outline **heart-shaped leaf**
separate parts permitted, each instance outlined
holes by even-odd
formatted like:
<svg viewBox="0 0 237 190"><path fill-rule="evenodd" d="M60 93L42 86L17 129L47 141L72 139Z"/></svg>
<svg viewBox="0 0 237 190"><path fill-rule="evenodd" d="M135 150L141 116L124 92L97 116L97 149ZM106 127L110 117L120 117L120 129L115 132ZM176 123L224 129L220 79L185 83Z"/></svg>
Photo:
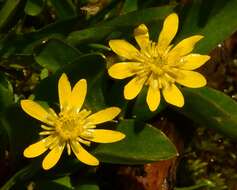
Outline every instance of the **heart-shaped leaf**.
<svg viewBox="0 0 237 190"><path fill-rule="evenodd" d="M120 131L126 135L126 138L121 141L115 143L107 144L99 144L93 152L95 156L99 158L100 161L104 162L122 164L143 164L156 161L168 159L177 156L177 152L175 147L172 143L166 136L165 134L158 129L150 125L146 124L141 125L141 123L137 124L134 120L122 120L117 127L117 130Z"/></svg>

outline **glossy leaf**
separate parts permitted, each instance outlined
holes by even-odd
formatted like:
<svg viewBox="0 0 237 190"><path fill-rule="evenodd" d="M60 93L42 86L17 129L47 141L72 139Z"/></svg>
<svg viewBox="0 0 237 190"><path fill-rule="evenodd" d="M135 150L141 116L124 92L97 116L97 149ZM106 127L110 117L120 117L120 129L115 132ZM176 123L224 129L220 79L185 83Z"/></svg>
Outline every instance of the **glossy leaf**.
<svg viewBox="0 0 237 190"><path fill-rule="evenodd" d="M100 189L97 183L98 183L97 180L97 175L96 177L95 173L90 172L80 171L80 174L82 175L78 175L75 179L74 177L74 181L72 178L73 183L75 187L75 190L98 190Z"/></svg>
<svg viewBox="0 0 237 190"><path fill-rule="evenodd" d="M237 139L237 103L232 99L230 97L219 91L205 87L207 88L194 89L190 89L184 88L182 91L185 97L185 104L183 108L179 110L181 113L205 127L214 129L234 139Z"/></svg>
<svg viewBox="0 0 237 190"><path fill-rule="evenodd" d="M147 88L143 88L143 89L138 96L135 101L135 103L133 107L132 112L133 117L140 121L145 121L150 119L154 117L159 113L164 110L167 106L167 104L165 103L163 98L161 98L160 104L156 111L150 111L146 101L147 92Z"/></svg>
<svg viewBox="0 0 237 190"><path fill-rule="evenodd" d="M13 91L12 87L10 83L5 77L3 74L4 73L0 73L0 111L0 121L3 117L4 113L8 107L14 103L14 98ZM6 151L8 143L9 137L9 131L7 127L1 122L0 123L0 145L1 143L0 150L0 156L4 155L5 154L4 151Z"/></svg>
<svg viewBox="0 0 237 190"><path fill-rule="evenodd" d="M156 161L168 159L177 156L176 148L166 136L158 129L151 126L152 125L144 124L142 125L141 123L137 124L134 120L122 120L117 127L117 130L120 131L126 135L126 138L121 141L115 143L107 144L101 144L97 146L93 152L96 157L101 161L104 162L120 164L143 164Z"/></svg>
<svg viewBox="0 0 237 190"><path fill-rule="evenodd" d="M0 73L0 110L0 118L2 118L2 115L3 113L9 105L13 104L13 90L11 85L9 81L8 82L2 73ZM4 154L5 155L9 142L8 144L8 132L7 127L6 129L0 121L0 145L1 143L0 150L0 158L4 158Z"/></svg>
<svg viewBox="0 0 237 190"><path fill-rule="evenodd" d="M203 35L205 37L197 45L196 52L201 53L208 53L217 46L217 44L222 42L229 36L235 32L237 28L237 20L232 18L237 18L237 12L235 8L232 8L237 6L237 0L231 0L227 1L223 0L214 1L196 0L191 3L184 7L180 12L180 22L181 20L180 31L176 39L176 41L181 39L190 35L199 34Z"/></svg>
<svg viewBox="0 0 237 190"><path fill-rule="evenodd" d="M88 89L86 99L85 106L92 109L97 109L101 108L105 106L103 92L102 88L103 84L105 69L105 61L100 54L89 54L88 55L84 55L80 57L72 63L67 65L56 72L56 73L45 79L39 84L36 90L35 95L37 100L43 100L52 103L58 102L58 80L63 72L67 74L72 85L79 80L83 78L87 80L88 85ZM49 86L52 87L46 94L44 89L48 89Z"/></svg>
<svg viewBox="0 0 237 190"><path fill-rule="evenodd" d="M76 16L76 8L72 1L73 0L64 0L60 1L56 0L50 0L55 9L57 14L59 18L60 19L64 19L64 20L68 18Z"/></svg>
<svg viewBox="0 0 237 190"><path fill-rule="evenodd" d="M43 43L44 43L50 38L58 38L60 39L67 35L77 23L78 18L69 18L71 19L64 20L50 24L34 32L21 34L16 34L15 32L11 31L0 40L0 55L6 57L13 54L32 54L34 47Z"/></svg>
<svg viewBox="0 0 237 190"><path fill-rule="evenodd" d="M70 177L67 175L59 178L57 178L52 180L52 177L55 178L55 176L53 176L46 178L36 178L34 181L34 188L37 189L49 189L66 190L74 190L74 188L71 183L70 181ZM14 186L17 188L21 189L24 187L21 187L21 179L19 179L18 183ZM27 176L28 179L31 176ZM8 189L3 189L6 190Z"/></svg>
<svg viewBox="0 0 237 190"><path fill-rule="evenodd" d="M126 113L127 108L128 104L128 101L124 99L123 90L126 83L126 81L118 81L120 80L113 82L113 86L112 84L108 90L107 88L107 93L105 93L105 100L107 105L112 106L116 106L121 108L121 111L120 116L124 116Z"/></svg>
<svg viewBox="0 0 237 190"><path fill-rule="evenodd" d="M72 183L71 185L70 177L69 176L66 176L53 180L54 182L60 185L62 185L68 188L73 188Z"/></svg>
<svg viewBox="0 0 237 190"><path fill-rule="evenodd" d="M103 23L98 26L78 31L75 31L69 34L67 40L70 44L77 45L81 43L83 43L90 42L90 43L99 41L105 38L111 34L111 32L115 31L117 32L122 30L125 34L136 26L141 23L150 23L155 21L159 21L161 22L165 17L167 15L173 11L174 6L165 6L163 7L159 7L146 9L126 14L109 21Z"/></svg>
<svg viewBox="0 0 237 190"><path fill-rule="evenodd" d="M84 185L79 185L78 188L77 186L75 190L99 190L100 189L98 185L94 184L82 184Z"/></svg>
<svg viewBox="0 0 237 190"><path fill-rule="evenodd" d="M6 130L8 137L10 146L9 150L9 154L12 156L12 160L14 164L18 164L23 159L23 155L22 154L24 149L31 141L32 143L35 138L36 140L37 133L40 129L36 127L40 125L33 118L29 119L29 118L17 104L13 104L5 109L4 113L1 115L0 122L1 127L2 127ZM26 137L27 135L27 138L23 138Z"/></svg>
<svg viewBox="0 0 237 190"><path fill-rule="evenodd" d="M0 11L0 30L5 26L14 15L14 12L18 7L22 1L23 0L6 0L3 6Z"/></svg>
<svg viewBox="0 0 237 190"><path fill-rule="evenodd" d="M36 16L41 13L41 12L43 9L44 4L44 0L27 0L24 11L25 11L25 13L31 16Z"/></svg>
<svg viewBox="0 0 237 190"><path fill-rule="evenodd" d="M11 177L0 189L3 190L8 190L12 189L12 187L16 185L16 184L22 187L18 187L17 188L17 189L21 189L26 187L23 187L22 186L22 181L26 180L27 179L28 179L34 175L34 174L38 169L39 168L34 166L36 165L32 164L30 165L29 165L23 168L17 172L12 176Z"/></svg>
<svg viewBox="0 0 237 190"><path fill-rule="evenodd" d="M2 72L1 74L0 72L0 106L1 104L0 108L0 112L4 111L6 107L12 104L13 104L14 99L13 95L13 91L12 87L10 83L5 77Z"/></svg>
<svg viewBox="0 0 237 190"><path fill-rule="evenodd" d="M62 41L54 39L51 39L45 43L44 42L41 46L34 50L34 57L37 63L44 67L48 69L52 72L55 72L62 67L76 60L81 55L79 51L76 49L66 44Z"/></svg>
<svg viewBox="0 0 237 190"><path fill-rule="evenodd" d="M122 11L123 15L124 14L134 11L136 11L138 7L138 0L125 0Z"/></svg>
<svg viewBox="0 0 237 190"><path fill-rule="evenodd" d="M63 185L55 183L56 182L50 181L36 181L36 183L35 187L39 189L50 189L65 190L74 190L74 188L69 188Z"/></svg>

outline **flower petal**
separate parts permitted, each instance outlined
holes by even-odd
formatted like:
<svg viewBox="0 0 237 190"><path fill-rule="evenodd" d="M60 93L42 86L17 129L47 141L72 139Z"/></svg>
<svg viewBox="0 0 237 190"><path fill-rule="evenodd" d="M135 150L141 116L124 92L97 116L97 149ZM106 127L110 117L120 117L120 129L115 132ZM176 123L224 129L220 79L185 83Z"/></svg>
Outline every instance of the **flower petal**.
<svg viewBox="0 0 237 190"><path fill-rule="evenodd" d="M70 106L74 108L78 112L79 112L84 102L86 96L87 90L87 83L85 79L80 79L82 80L79 80L73 88L70 99Z"/></svg>
<svg viewBox="0 0 237 190"><path fill-rule="evenodd" d="M166 18L164 22L162 30L159 36L158 42L158 46L162 49L165 50L169 45L175 36L177 32L178 28L179 21L178 16L177 14L173 13L166 17Z"/></svg>
<svg viewBox="0 0 237 190"><path fill-rule="evenodd" d="M69 99L71 95L71 86L66 74L64 73L63 73L60 78L58 84L58 93L60 106L61 110L65 109L68 105L69 103Z"/></svg>
<svg viewBox="0 0 237 190"><path fill-rule="evenodd" d="M42 107L37 103L31 100L21 100L20 104L21 104L22 109L29 115L38 120L50 125L53 123L51 121L50 123L50 118L52 118L52 116Z"/></svg>
<svg viewBox="0 0 237 190"><path fill-rule="evenodd" d="M117 54L122 57L129 59L133 59L136 58L137 54L139 54L139 51L132 45L126 41L124 40L110 40L109 43L110 48Z"/></svg>
<svg viewBox="0 0 237 190"><path fill-rule="evenodd" d="M146 101L148 105L150 110L153 111L155 111L158 107L160 103L160 90L158 88L156 89L151 86L149 86L147 94Z"/></svg>
<svg viewBox="0 0 237 190"><path fill-rule="evenodd" d="M195 35L193 36L192 36L188 38L186 38L180 42L172 49L170 51L168 54L168 59L174 59L174 57L181 57L188 54L189 53L193 50L196 43L204 37L200 35Z"/></svg>
<svg viewBox="0 0 237 190"><path fill-rule="evenodd" d="M133 99L138 95L142 88L146 80L146 78L141 78L143 79L136 77L134 78L128 82L128 85L127 83L124 89L124 93L125 99L129 100Z"/></svg>
<svg viewBox="0 0 237 190"><path fill-rule="evenodd" d="M206 55L194 54L190 54L186 56L181 59L179 68L181 69L188 70L192 70L196 69L200 67L206 62L210 59L210 56Z"/></svg>
<svg viewBox="0 0 237 190"><path fill-rule="evenodd" d="M90 122L94 124L98 124L113 120L121 111L121 109L117 107L111 107L104 109L97 112L91 115L87 118Z"/></svg>
<svg viewBox="0 0 237 190"><path fill-rule="evenodd" d="M193 88L197 88L205 86L207 82L206 81L205 77L201 74L197 72L193 71L180 70L179 73L180 71L180 77L179 77L175 80L182 85L188 87Z"/></svg>
<svg viewBox="0 0 237 190"><path fill-rule="evenodd" d="M134 31L134 35L137 42L141 49L145 49L149 44L149 35L148 30L145 24L142 24L138 26Z"/></svg>
<svg viewBox="0 0 237 190"><path fill-rule="evenodd" d="M89 153L76 141L72 141L71 143L71 147L78 160L79 160L84 163L88 165L95 166L99 165L99 163L98 159L93 156L93 155Z"/></svg>
<svg viewBox="0 0 237 190"><path fill-rule="evenodd" d="M92 134L93 137L89 139L88 137L88 140L99 143L111 143L116 142L121 140L126 137L125 136L123 133L116 131L111 130L95 129L90 130L93 131Z"/></svg>
<svg viewBox="0 0 237 190"><path fill-rule="evenodd" d="M52 136L48 136L50 137L47 137L29 146L25 149L23 153L25 157L29 158L33 158L38 156L42 154L48 149L46 145L49 142L53 140Z"/></svg>
<svg viewBox="0 0 237 190"><path fill-rule="evenodd" d="M116 79L122 79L133 76L135 74L139 67L139 63L137 62L119 62L121 63L117 63L113 65L109 68L108 72L110 76Z"/></svg>
<svg viewBox="0 0 237 190"><path fill-rule="evenodd" d="M173 84L168 86L167 87L162 89L162 91L165 101L171 104L176 106L181 107L184 105L184 98L181 92L176 86L176 85Z"/></svg>
<svg viewBox="0 0 237 190"><path fill-rule="evenodd" d="M52 167L56 165L56 164L59 160L63 151L64 147L65 147L65 143L61 144L60 144L54 147L47 155L44 159L42 163L42 165L43 169L47 170L52 168Z"/></svg>

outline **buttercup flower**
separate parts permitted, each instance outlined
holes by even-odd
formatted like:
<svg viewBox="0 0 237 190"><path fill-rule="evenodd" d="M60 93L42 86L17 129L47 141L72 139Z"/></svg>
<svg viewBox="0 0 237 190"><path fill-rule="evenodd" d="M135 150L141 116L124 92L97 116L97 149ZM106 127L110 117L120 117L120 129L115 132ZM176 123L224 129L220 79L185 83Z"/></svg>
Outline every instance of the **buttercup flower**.
<svg viewBox="0 0 237 190"><path fill-rule="evenodd" d="M87 91L87 83L85 79L80 79L72 89L67 77L66 74L63 73L58 83L58 90L60 106L60 113L56 114L52 108L45 109L35 102L31 100L21 100L21 108L28 114L38 120L44 123L41 127L45 131L38 133L41 135L47 137L27 147L24 151L24 156L28 158L36 157L44 153L45 151L50 150L43 161L42 166L45 170L52 168L59 160L66 145L68 155L70 155L72 151L81 162L90 165L98 165L99 163L98 159L86 151L81 144L87 145L89 146L91 142L104 143L110 143L122 140L126 135L116 131L100 129L96 129L96 124L100 124L112 120L122 111L116 107L107 108L93 114L89 110L81 109L85 99Z"/></svg>
<svg viewBox="0 0 237 190"><path fill-rule="evenodd" d="M130 100L135 98L140 92L144 85L148 86L146 101L151 111L155 111L158 107L160 102L160 91L163 95L165 101L173 105L180 107L184 106L184 99L182 94L175 84L176 82L184 86L192 88L198 88L206 85L206 80L202 74L191 70L193 70L203 65L206 61L211 58L207 55L202 55L194 53L191 53L196 43L204 37L200 35L194 35L183 40L173 47L171 43L177 32L178 28L178 14L172 13L165 19L162 30L160 34L157 42L150 41L147 27L143 23L134 30L135 39L141 49L139 50L126 41L118 39L114 40L110 40L109 45L114 52L120 56L126 58L128 61L117 63L111 66L108 71L110 76L116 79L122 79L130 77L133 77L124 88L124 98Z"/></svg>

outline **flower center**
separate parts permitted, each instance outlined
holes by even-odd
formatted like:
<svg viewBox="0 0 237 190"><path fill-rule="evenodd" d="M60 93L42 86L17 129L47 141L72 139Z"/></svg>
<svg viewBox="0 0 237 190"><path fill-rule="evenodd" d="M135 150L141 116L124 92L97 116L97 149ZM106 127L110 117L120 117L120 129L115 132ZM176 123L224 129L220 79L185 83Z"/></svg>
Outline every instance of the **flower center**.
<svg viewBox="0 0 237 190"><path fill-rule="evenodd" d="M174 83L176 78L178 74L177 70L178 71L174 66L167 64L167 56L168 48L167 51L159 50L157 43L153 42L149 42L151 43L144 49L140 49L140 54L138 57L139 61L141 62L140 69L137 73L138 76L142 78L145 77L147 78L146 84L151 86L151 81L156 81L155 84L155 88L163 88L168 85Z"/></svg>
<svg viewBox="0 0 237 190"><path fill-rule="evenodd" d="M88 133L89 136L89 132L88 129L92 128L91 125L87 119L88 115L90 115L91 112L86 110L82 110L81 112L77 113L74 112L70 113L70 111L66 113L61 112L59 115L59 119L56 121L55 126L55 130L64 141L71 140L75 139L84 135Z"/></svg>
<svg viewBox="0 0 237 190"><path fill-rule="evenodd" d="M140 57L140 60L143 64L143 70L145 70L150 73L151 72L159 76L163 75L167 66L166 62L166 57L164 52L160 52L158 48L157 49L157 44L154 42L150 42L150 43L145 49L141 49L139 59Z"/></svg>

